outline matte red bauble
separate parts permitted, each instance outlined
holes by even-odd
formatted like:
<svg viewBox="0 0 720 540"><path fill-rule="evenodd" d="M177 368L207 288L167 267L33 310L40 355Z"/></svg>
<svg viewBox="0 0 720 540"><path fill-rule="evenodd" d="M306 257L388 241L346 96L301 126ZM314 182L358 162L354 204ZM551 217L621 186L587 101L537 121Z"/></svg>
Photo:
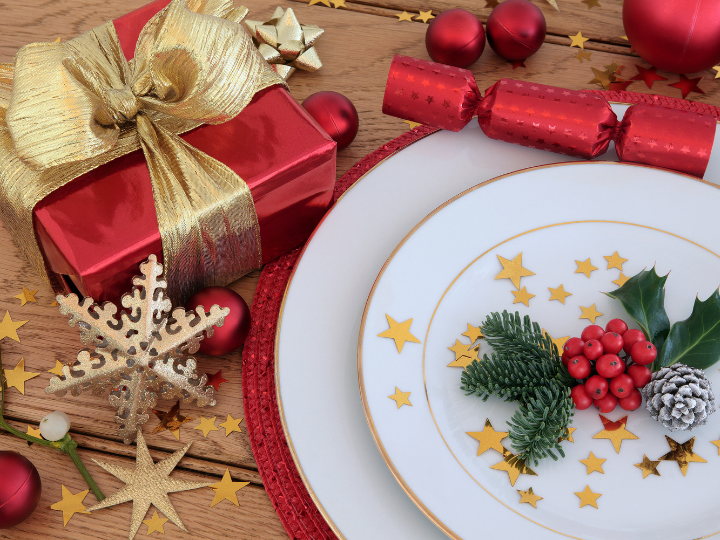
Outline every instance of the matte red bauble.
<svg viewBox="0 0 720 540"><path fill-rule="evenodd" d="M425 41L427 50L431 58L436 62L462 68L468 67L478 60L485 48L485 32L479 19L471 13L463 9L451 9L441 13L430 22L426 34Z"/></svg>
<svg viewBox="0 0 720 540"><path fill-rule="evenodd" d="M542 46L546 33L546 21L540 9L527 0L506 0L494 8L489 17L486 26L486 30L489 44L496 53L503 58L510 61L520 61L524 60L533 54Z"/></svg>
<svg viewBox="0 0 720 540"><path fill-rule="evenodd" d="M206 355L219 356L232 352L242 346L249 332L251 318L248 306L244 299L236 292L226 287L212 286L199 291L190 298L185 306L187 310L192 310L201 305L207 312L212 305L230 308L230 314L226 316L223 326L214 328L213 335L209 338L205 337L200 343L199 352Z"/></svg>
<svg viewBox="0 0 720 540"><path fill-rule="evenodd" d="M658 69L681 74L693 73L709 69L720 63L720 0L625 0L623 7L623 22L628 41L642 58Z"/></svg>
<svg viewBox="0 0 720 540"><path fill-rule="evenodd" d="M29 460L16 452L8 451L0 451L0 529L10 528L20 523L29 517L37 506L40 499L42 487L40 477L36 468Z"/></svg>
<svg viewBox="0 0 720 540"><path fill-rule="evenodd" d="M338 145L338 150L342 150L351 144L356 137L359 127L359 119L357 111L352 102L342 94L332 91L321 91L311 95L303 101L302 105L308 112Z"/></svg>

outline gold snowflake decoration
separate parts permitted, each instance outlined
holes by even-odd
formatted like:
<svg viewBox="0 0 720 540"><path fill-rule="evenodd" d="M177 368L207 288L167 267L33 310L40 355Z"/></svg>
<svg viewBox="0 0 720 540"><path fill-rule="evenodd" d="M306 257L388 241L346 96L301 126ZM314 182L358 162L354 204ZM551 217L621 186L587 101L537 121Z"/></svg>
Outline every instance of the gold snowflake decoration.
<svg viewBox="0 0 720 540"><path fill-rule="evenodd" d="M196 352L204 335L212 336L214 326L221 326L230 310L214 304L206 314L205 308L187 312L182 308L175 308L169 316L172 305L164 293L167 284L162 278L162 266L152 254L139 268L144 275L133 278L133 291L122 297L122 306L130 311L121 311L120 320L115 318L117 306L108 302L99 307L90 297L79 301L77 295L57 296L61 314L70 315L69 326L79 325L83 345L94 346L94 353L87 349L80 350L75 363L62 367L63 376L52 378L45 392L62 397L69 391L76 397L89 388L95 395L110 390L109 403L118 409L115 419L120 426L118 433L127 445L135 437L138 427L149 419L147 411L156 405L158 397L189 402L196 400L199 407L215 405L214 389L207 385L207 375L197 376L196 361L191 355Z"/></svg>

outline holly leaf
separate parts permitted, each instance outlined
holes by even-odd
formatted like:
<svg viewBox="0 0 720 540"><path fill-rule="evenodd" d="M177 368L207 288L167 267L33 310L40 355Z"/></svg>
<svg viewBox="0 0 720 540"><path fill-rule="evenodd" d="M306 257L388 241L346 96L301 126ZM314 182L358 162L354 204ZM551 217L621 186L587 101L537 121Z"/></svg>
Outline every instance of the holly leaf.
<svg viewBox="0 0 720 540"><path fill-rule="evenodd" d="M696 298L691 315L688 319L673 324L658 358L659 365L663 367L678 363L701 369L706 369L717 362L720 358L720 295L717 289L707 300L701 301Z"/></svg>
<svg viewBox="0 0 720 540"><path fill-rule="evenodd" d="M654 268L650 270L644 270L632 277L620 288L606 294L610 297L619 300L630 317L636 321L650 342L654 344L659 351L661 349L670 329L670 323L664 307L664 286L668 276L658 276Z"/></svg>

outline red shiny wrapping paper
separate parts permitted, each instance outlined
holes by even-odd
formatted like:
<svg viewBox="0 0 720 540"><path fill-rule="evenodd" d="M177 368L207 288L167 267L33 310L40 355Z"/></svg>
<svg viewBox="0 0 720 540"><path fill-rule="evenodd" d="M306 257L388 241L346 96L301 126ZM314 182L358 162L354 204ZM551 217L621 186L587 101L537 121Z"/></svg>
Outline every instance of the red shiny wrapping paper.
<svg viewBox="0 0 720 540"><path fill-rule="evenodd" d="M713 115L675 109L649 104L636 104L629 108L622 122L618 121L607 99L594 93L569 90L531 82L502 79L481 95L470 71L413 58L396 55L392 62L387 82L383 106L383 113L439 128L459 132L476 114L482 131L490 138L587 159L605 154L611 141L615 142L620 161L637 162L670 169L701 177L706 170L715 135L716 120Z"/></svg>
<svg viewBox="0 0 720 540"><path fill-rule="evenodd" d="M203 126L180 136L189 144L229 166L248 184L254 200L260 226L263 264L304 242L329 206L336 176L336 145L282 87L271 87L258 93L247 107L234 119L221 125ZM156 217L150 177L142 150L138 150L91 171L51 194L38 204L34 211L36 235L50 273L54 275L56 283L68 292L74 288L97 301L114 301L127 291L140 263L153 253L162 258L162 246ZM126 57L131 58L141 29L152 16L167 5L170 0L159 0L113 21Z"/></svg>

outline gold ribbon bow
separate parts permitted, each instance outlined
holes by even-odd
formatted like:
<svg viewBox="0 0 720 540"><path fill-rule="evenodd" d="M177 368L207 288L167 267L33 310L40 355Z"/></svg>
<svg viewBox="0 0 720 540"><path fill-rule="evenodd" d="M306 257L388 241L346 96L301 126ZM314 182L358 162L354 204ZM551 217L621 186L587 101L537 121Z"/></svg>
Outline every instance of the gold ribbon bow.
<svg viewBox="0 0 720 540"><path fill-rule="evenodd" d="M261 265L259 225L247 183L225 165L185 143L178 135L202 124L220 124L237 116L259 90L283 81L262 58L240 24L248 10L232 7L232 0L176 0L149 21L139 36L133 61L126 61L112 21L65 43L34 43L20 49L13 64L0 64L0 215L28 259L47 280L48 273L34 238L32 208L48 194L90 170L142 147L151 177L170 296L179 302L203 286L228 283Z"/></svg>

